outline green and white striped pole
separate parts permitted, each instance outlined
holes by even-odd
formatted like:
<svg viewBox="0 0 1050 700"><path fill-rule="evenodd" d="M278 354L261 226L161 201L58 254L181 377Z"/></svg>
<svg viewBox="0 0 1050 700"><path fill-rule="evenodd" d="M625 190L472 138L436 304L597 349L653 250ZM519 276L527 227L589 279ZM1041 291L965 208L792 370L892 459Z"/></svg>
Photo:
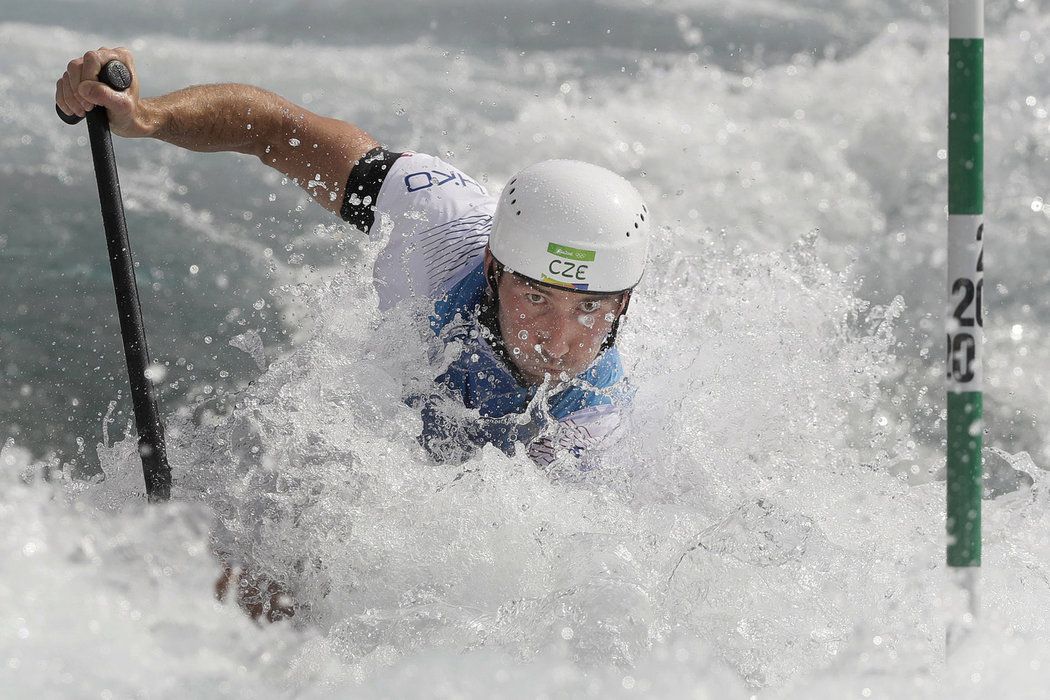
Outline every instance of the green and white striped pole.
<svg viewBox="0 0 1050 700"><path fill-rule="evenodd" d="M977 611L977 586L981 555L981 520L983 417L982 370L983 322L982 306L983 278L983 0L949 0L948 219L947 414L947 563L954 582L964 591L969 611L963 618L949 623L949 643L974 622Z"/></svg>

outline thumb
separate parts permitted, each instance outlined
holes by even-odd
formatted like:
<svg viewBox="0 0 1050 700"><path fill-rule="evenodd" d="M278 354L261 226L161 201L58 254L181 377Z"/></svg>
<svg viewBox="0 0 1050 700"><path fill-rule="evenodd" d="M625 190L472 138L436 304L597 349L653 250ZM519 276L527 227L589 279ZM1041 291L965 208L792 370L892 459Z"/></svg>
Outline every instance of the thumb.
<svg viewBox="0 0 1050 700"><path fill-rule="evenodd" d="M113 113L121 114L131 112L131 97L126 93L118 92L98 81L83 81L78 86L77 90L80 97L93 105L101 106Z"/></svg>

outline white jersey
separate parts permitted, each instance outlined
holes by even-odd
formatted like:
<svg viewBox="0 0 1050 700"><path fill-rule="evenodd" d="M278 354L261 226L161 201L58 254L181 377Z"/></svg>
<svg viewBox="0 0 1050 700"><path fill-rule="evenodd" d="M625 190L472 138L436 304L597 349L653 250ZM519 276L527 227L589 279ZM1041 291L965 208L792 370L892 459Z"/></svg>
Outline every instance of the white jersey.
<svg viewBox="0 0 1050 700"><path fill-rule="evenodd" d="M394 162L378 195L375 208L381 223L388 218L392 225L385 247L377 260L374 272L381 310L390 308L408 296L421 296L439 300L482 259L491 227L496 201L480 183L438 158L424 154L404 154Z"/></svg>

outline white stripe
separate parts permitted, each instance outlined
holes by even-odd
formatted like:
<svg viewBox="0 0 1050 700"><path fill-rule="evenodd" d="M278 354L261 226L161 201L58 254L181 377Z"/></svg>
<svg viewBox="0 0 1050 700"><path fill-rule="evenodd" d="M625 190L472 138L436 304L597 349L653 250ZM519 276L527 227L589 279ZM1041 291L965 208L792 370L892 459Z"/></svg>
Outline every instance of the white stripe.
<svg viewBox="0 0 1050 700"><path fill-rule="evenodd" d="M949 37L953 39L958 38L984 38L984 5L983 0L949 0Z"/></svg>

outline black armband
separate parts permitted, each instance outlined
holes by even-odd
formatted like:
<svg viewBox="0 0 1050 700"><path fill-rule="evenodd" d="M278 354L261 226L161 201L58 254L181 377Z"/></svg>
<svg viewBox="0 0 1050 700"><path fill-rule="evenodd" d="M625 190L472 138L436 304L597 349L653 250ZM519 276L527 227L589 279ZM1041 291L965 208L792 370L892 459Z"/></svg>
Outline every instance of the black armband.
<svg viewBox="0 0 1050 700"><path fill-rule="evenodd" d="M382 185L392 165L403 153L389 151L381 147L376 147L365 154L353 167L349 175L344 192L343 202L340 211L341 218L367 234L375 221L375 206Z"/></svg>

